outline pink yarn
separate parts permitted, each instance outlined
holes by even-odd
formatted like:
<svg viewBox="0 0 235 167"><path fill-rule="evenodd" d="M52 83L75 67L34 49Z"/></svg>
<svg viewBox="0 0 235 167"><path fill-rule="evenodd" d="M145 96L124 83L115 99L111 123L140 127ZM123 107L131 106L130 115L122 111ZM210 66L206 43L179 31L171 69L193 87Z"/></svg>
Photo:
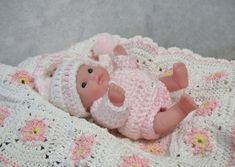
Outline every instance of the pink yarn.
<svg viewBox="0 0 235 167"><path fill-rule="evenodd" d="M116 42L115 40L111 35L107 34L101 34L97 39L94 45L93 49L94 53L96 53L98 55L108 54L112 54L113 50L117 44L117 40Z"/></svg>
<svg viewBox="0 0 235 167"><path fill-rule="evenodd" d="M146 139L151 140L159 138L159 135L154 132L153 126L154 118L161 107L166 108L172 104L169 92L163 83L156 78L145 72L144 70L138 69L135 59L131 59L131 57L127 56L115 56L114 59L115 69L110 77L110 83L114 83L122 87L125 91L125 99L124 104L120 107L114 106L108 99L107 95L101 98L94 102L91 108L90 112L94 120L100 125L109 129L117 129L121 134L134 140L141 139Z"/></svg>

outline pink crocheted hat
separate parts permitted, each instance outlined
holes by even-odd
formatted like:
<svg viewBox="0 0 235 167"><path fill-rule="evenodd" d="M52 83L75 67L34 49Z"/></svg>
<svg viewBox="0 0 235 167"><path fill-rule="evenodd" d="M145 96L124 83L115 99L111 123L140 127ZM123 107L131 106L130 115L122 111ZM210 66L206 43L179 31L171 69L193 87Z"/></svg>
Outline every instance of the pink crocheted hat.
<svg viewBox="0 0 235 167"><path fill-rule="evenodd" d="M69 113L74 116L81 117L85 117L89 116L89 114L84 107L82 103L79 95L76 88L76 78L77 72L80 66L80 65L84 64L84 61L76 59L72 59L61 64L56 70L52 78L50 86L49 95L49 101L56 106Z"/></svg>

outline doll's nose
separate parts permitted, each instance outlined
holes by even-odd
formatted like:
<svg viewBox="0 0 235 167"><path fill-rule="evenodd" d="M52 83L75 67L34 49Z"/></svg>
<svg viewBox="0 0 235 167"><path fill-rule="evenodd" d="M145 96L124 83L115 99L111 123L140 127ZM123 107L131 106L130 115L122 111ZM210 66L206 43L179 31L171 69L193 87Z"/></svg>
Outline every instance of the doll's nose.
<svg viewBox="0 0 235 167"><path fill-rule="evenodd" d="M91 80L94 81L98 81L98 76L97 75L93 75L92 77L91 75Z"/></svg>

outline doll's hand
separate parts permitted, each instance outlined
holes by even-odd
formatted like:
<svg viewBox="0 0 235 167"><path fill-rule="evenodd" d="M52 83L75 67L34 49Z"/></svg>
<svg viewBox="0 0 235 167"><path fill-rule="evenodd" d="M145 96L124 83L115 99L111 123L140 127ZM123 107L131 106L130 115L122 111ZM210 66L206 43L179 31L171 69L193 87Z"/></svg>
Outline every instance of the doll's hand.
<svg viewBox="0 0 235 167"><path fill-rule="evenodd" d="M96 61L99 61L99 56L92 50L91 49L91 54L90 58Z"/></svg>
<svg viewBox="0 0 235 167"><path fill-rule="evenodd" d="M116 46L113 51L115 53L113 54L117 56L120 55L127 55L127 53L123 46L119 44L119 45Z"/></svg>
<svg viewBox="0 0 235 167"><path fill-rule="evenodd" d="M125 99L125 91L121 87L117 85L112 83L112 84L109 85L108 97L112 104L119 107L122 106Z"/></svg>

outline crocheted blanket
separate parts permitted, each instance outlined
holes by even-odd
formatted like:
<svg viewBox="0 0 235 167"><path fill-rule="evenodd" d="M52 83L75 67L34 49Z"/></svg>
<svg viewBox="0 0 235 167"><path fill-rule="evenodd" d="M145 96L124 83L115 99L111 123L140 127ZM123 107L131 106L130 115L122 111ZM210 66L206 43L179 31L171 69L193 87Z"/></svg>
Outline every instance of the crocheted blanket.
<svg viewBox="0 0 235 167"><path fill-rule="evenodd" d="M51 54L47 54L29 58L24 61L17 67L12 67L1 63L0 85L0 166L87 166L91 167L106 166L108 167L113 166L125 167L172 166L178 167L187 166L214 166L235 166L235 81L235 61L220 60L212 58L204 58L187 49L171 48L167 49L160 47L149 38L144 38L139 36L129 39L122 38L118 36L113 36L123 43L129 55L136 57L141 68L154 72L158 75L171 75L171 68L174 63L180 61L185 63L189 71L189 87L184 91L192 96L200 107L189 115L172 133L161 139L154 141L148 141L140 140L135 142L120 136L96 125L90 121L69 116L69 114L57 108L51 104L41 96L33 89L36 83L47 84L45 80L36 79L31 76L43 75L43 68L47 67L53 69L64 60L79 56L83 56L90 52L90 50L97 36L76 44L67 50ZM177 92L171 96L175 101L182 92ZM39 84L36 89L43 89Z"/></svg>

